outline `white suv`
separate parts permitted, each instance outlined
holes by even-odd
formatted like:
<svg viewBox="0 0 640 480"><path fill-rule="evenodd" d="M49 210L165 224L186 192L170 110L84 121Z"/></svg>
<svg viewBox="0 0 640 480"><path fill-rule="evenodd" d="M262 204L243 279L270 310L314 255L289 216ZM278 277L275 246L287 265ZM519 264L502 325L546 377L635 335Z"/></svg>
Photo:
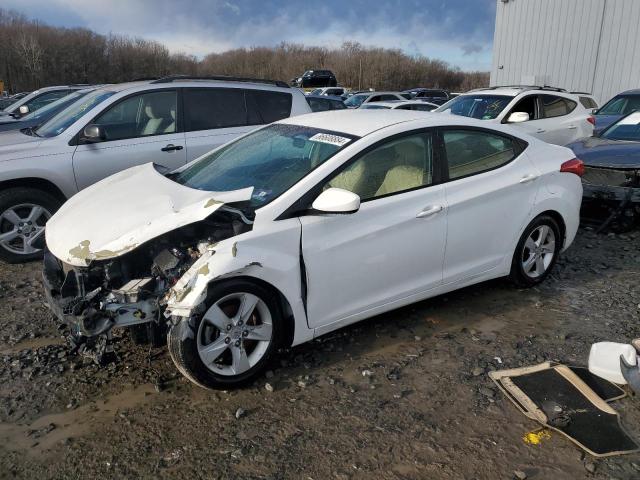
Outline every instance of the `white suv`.
<svg viewBox="0 0 640 480"><path fill-rule="evenodd" d="M511 86L507 87L493 87L475 90L459 95L433 112L443 112L470 117L493 122L512 125L521 131L541 139L552 144L565 145L578 139L592 136L595 120L591 113L580 101L578 95L569 93L562 89L549 87Z"/></svg>
<svg viewBox="0 0 640 480"><path fill-rule="evenodd" d="M182 166L207 152L264 124L311 111L303 94L283 82L225 77L198 78L179 76L172 76L157 80L104 86L89 93L38 128L0 133L0 259L15 262L38 258L42 248L44 224L66 199L88 186L119 171L152 161L163 170L170 171Z"/></svg>

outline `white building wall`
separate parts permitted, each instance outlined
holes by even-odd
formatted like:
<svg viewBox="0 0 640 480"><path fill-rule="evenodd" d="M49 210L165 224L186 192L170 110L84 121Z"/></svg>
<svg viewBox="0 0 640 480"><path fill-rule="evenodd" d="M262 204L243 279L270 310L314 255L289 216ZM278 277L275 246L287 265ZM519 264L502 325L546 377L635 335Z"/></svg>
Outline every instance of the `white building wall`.
<svg viewBox="0 0 640 480"><path fill-rule="evenodd" d="M591 92L602 103L621 91L633 88L640 88L640 0L497 0L497 5L491 85L543 84L565 88L569 90Z"/></svg>

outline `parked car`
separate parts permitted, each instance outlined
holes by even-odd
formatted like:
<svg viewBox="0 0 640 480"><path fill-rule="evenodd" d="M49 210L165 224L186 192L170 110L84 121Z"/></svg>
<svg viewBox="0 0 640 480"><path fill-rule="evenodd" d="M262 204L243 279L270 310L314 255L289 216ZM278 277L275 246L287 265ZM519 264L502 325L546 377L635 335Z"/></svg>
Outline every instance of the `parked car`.
<svg viewBox="0 0 640 480"><path fill-rule="evenodd" d="M346 91L346 89L342 87L327 87L323 88L318 88L311 91L306 95L315 96L319 96L323 95L328 96L342 96Z"/></svg>
<svg viewBox="0 0 640 480"><path fill-rule="evenodd" d="M493 123L508 124L519 130L553 144L564 145L578 139L592 135L595 121L590 111L581 104L577 96L560 89L548 87L511 86L507 87L494 87L476 90L459 95L434 111L448 113L481 119Z"/></svg>
<svg viewBox="0 0 640 480"><path fill-rule="evenodd" d="M12 130L19 130L24 128L28 128L32 129L44 123L76 101L78 101L88 93L97 88L97 86L76 91L45 106L20 118L16 118L12 116L4 116L0 117L0 132L4 132Z"/></svg>
<svg viewBox="0 0 640 480"><path fill-rule="evenodd" d="M120 170L152 161L166 170L173 170L216 147L246 133L259 126L293 115L312 112L303 94L282 82L214 77L202 79L171 76L163 79L106 86L90 92L35 130L27 129L0 134L0 259L11 262L30 260L41 255L42 232L45 222L65 200L84 188Z"/></svg>
<svg viewBox="0 0 640 480"><path fill-rule="evenodd" d="M309 70L304 72L302 76L297 78L292 81L292 86L295 86L303 88L330 87L337 87L337 81L335 75L329 70Z"/></svg>
<svg viewBox="0 0 640 480"><path fill-rule="evenodd" d="M30 92L22 92L10 96L1 98L0 101L0 111L5 109L19 100L26 96Z"/></svg>
<svg viewBox="0 0 640 480"><path fill-rule="evenodd" d="M59 86L45 87L30 93L3 110L2 113L16 117L21 117L29 113L34 112L58 99L68 95L78 90L87 88L90 85L66 85L64 86Z"/></svg>
<svg viewBox="0 0 640 480"><path fill-rule="evenodd" d="M341 110L347 108L344 103L341 97L337 96L317 95L307 95L306 99L310 107L313 112L317 112L335 110Z"/></svg>
<svg viewBox="0 0 640 480"><path fill-rule="evenodd" d="M567 145L585 163L585 173L582 179L584 188L583 203L586 211L605 214L604 218L617 211L616 217L612 219L617 230L626 230L636 225L640 216L640 111L635 111L618 120L606 128L597 136L587 137Z"/></svg>
<svg viewBox="0 0 640 480"><path fill-rule="evenodd" d="M441 105L448 101L451 98L446 90L440 89L417 88L408 90L402 93L409 93L411 96L411 98L420 100L439 105Z"/></svg>
<svg viewBox="0 0 640 480"><path fill-rule="evenodd" d="M390 101L404 101L410 99L410 95L406 93L394 92L386 92L369 91L355 94L346 99L344 103L349 108L358 108L365 104L373 102Z"/></svg>
<svg viewBox="0 0 640 480"><path fill-rule="evenodd" d="M363 109L398 109L403 110L426 111L431 111L439 107L438 105L420 101L404 101L396 100L396 101L364 103L360 108Z"/></svg>
<svg viewBox="0 0 640 480"><path fill-rule="evenodd" d="M640 110L640 89L634 89L620 93L608 101L600 108L593 112L595 119L595 132L597 133L601 131L605 128L624 116L636 110Z"/></svg>
<svg viewBox="0 0 640 480"><path fill-rule="evenodd" d="M578 227L582 189L579 176L581 164L569 149L548 144L505 126L459 117L404 111L318 113L279 121L235 140L167 176L158 166L150 163L121 172L79 193L64 205L47 224L44 280L46 299L58 318L73 325L72 330L89 337L107 334L111 328L129 325L167 326L168 350L179 371L199 386L225 389L253 381L282 347L300 344L356 321L472 284L507 275L522 288L540 284L551 271L559 253L571 245Z"/></svg>

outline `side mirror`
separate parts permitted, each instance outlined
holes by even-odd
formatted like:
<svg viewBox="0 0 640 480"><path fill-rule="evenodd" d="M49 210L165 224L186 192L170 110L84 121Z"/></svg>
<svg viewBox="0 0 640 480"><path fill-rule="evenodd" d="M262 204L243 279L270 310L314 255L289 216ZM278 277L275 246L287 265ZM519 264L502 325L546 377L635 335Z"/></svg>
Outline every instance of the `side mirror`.
<svg viewBox="0 0 640 480"><path fill-rule="evenodd" d="M28 114L30 111L29 107L26 105L21 105L18 110L20 115L23 115L21 116Z"/></svg>
<svg viewBox="0 0 640 480"><path fill-rule="evenodd" d="M103 130L101 126L93 124L90 124L85 127L82 133L82 140L88 143L94 143L104 141L106 137Z"/></svg>
<svg viewBox="0 0 640 480"><path fill-rule="evenodd" d="M525 122L530 120L529 114L525 112L514 112L509 115L509 116L507 120L507 123L518 123Z"/></svg>
<svg viewBox="0 0 640 480"><path fill-rule="evenodd" d="M593 110L592 108L591 114L593 115L597 115L599 111L599 109L598 108L594 108Z"/></svg>
<svg viewBox="0 0 640 480"><path fill-rule="evenodd" d="M346 214L358 212L360 205L360 197L356 194L347 190L336 188L329 188L320 194L312 204L312 208L317 211L323 213Z"/></svg>

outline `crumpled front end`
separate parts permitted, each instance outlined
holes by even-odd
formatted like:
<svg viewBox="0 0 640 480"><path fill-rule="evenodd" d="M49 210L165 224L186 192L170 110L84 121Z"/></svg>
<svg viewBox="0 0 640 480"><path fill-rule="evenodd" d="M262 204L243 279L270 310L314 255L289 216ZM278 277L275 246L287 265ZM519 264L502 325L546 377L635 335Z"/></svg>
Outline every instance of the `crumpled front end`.
<svg viewBox="0 0 640 480"><path fill-rule="evenodd" d="M584 174L582 178L584 191L583 196L588 199L606 200L621 201L626 199L632 203L636 203L640 202L640 169L628 168L618 168L596 167L586 166Z"/></svg>

